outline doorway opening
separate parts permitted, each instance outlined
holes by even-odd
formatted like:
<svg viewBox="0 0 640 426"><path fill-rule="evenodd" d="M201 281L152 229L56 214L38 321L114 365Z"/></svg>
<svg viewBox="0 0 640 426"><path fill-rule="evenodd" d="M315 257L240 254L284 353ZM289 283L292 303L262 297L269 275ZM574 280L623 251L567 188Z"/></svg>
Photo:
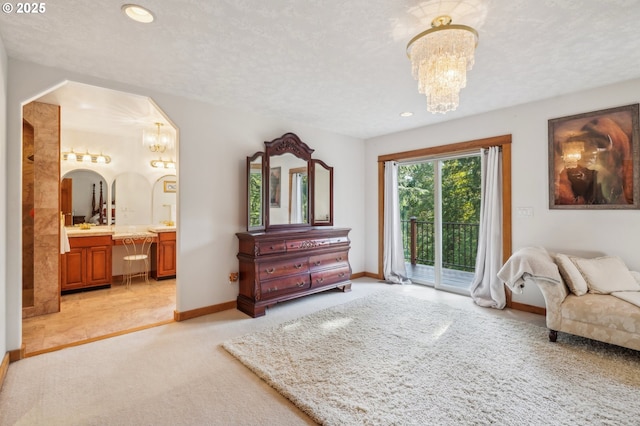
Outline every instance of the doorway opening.
<svg viewBox="0 0 640 426"><path fill-rule="evenodd" d="M178 130L160 108L148 97L72 82L64 82L25 104L22 109L25 121L36 130L23 132L23 163L31 160L31 168L24 168L22 187L23 199L32 201L32 206L23 205L23 342L27 356L172 321L175 310L177 262L176 242L178 193ZM154 239L149 272L155 280L137 283L125 292L122 287L124 249L119 238L126 234L152 234ZM42 123L42 113L24 114L35 108L46 110L48 119ZM48 244L33 244L26 248L24 241L42 241ZM37 227L42 222L48 223L46 229ZM52 271L42 270L43 265L51 266ZM71 311L76 319L68 320ZM46 134L46 141L38 137Z"/></svg>

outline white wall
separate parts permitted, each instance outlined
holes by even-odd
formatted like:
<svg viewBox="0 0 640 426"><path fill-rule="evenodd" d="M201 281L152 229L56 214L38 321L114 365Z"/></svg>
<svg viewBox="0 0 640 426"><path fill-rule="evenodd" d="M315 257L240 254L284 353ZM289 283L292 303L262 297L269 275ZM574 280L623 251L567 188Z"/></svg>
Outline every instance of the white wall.
<svg viewBox="0 0 640 426"><path fill-rule="evenodd" d="M179 171L178 212L178 273L177 310L181 312L234 300L238 293L237 284L228 284L228 274L238 270L236 233L246 229L245 210L245 157L265 148L263 143L292 131L315 150L313 156L334 167L335 227L352 227L350 235L352 246L350 257L354 272L364 272L364 141L334 134L287 120L225 109L201 102L38 65L9 59L9 87L7 107L8 129L7 175L9 208L7 212L8 236L7 301L7 348L19 348L21 331L20 176L21 135L21 104L38 96L44 91L66 80L70 80L151 97L179 129L180 142L178 156Z"/></svg>
<svg viewBox="0 0 640 426"><path fill-rule="evenodd" d="M7 315L8 313L6 308L7 300L6 242L7 240L6 227L7 223L6 218L7 205L6 188L8 181L6 172L7 160L6 151L7 143L7 113L6 113L8 69L6 53L2 39L0 37L0 176L2 176L0 188L0 359L3 358L9 347L7 336L9 323ZM18 348L14 346L10 348Z"/></svg>
<svg viewBox="0 0 640 426"><path fill-rule="evenodd" d="M632 270L640 270L640 210L549 210L548 205L548 119L636 103L640 100L640 79L627 82L461 119L376 138L366 141L366 161L365 180L369 183L366 187L366 271L377 271L377 159L379 155L478 139L512 133L512 212L513 250L526 246L543 246L552 251L564 251L582 255L594 255L603 254L620 256ZM544 301L538 288L526 288L523 295L514 295L513 301L544 307ZM532 207L533 217L516 217L516 207Z"/></svg>

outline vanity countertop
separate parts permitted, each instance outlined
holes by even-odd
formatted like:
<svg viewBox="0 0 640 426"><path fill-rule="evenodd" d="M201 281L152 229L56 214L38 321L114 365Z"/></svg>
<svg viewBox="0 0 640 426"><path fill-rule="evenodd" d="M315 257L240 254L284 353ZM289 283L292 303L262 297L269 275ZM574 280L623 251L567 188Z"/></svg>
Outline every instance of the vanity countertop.
<svg viewBox="0 0 640 426"><path fill-rule="evenodd" d="M113 235L114 233L113 229L109 226L96 226L88 229L81 229L78 227L65 227L66 233L69 238L76 237L103 236L108 235Z"/></svg>
<svg viewBox="0 0 640 426"><path fill-rule="evenodd" d="M115 239L121 239L133 234L140 235L147 235L154 236L159 233L168 232L176 232L176 226L155 225L151 226L140 227L134 231L112 226L93 226L88 229L82 229L77 226L70 226L64 227L69 238L79 237L100 236L110 235Z"/></svg>
<svg viewBox="0 0 640 426"><path fill-rule="evenodd" d="M157 233L166 232L175 232L176 230L176 226L156 225L158 226L149 226L148 231Z"/></svg>

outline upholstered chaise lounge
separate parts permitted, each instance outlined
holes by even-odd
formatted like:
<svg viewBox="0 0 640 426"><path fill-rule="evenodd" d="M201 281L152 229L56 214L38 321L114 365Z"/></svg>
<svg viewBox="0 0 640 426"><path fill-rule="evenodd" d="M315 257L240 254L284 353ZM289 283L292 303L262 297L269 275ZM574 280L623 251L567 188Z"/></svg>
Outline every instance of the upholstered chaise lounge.
<svg viewBox="0 0 640 426"><path fill-rule="evenodd" d="M628 269L622 260L616 257L598 257L591 260L563 254L549 254L544 248L528 247L514 253L497 275L515 292L521 292L524 286L535 283L541 290L546 303L546 323L549 330L549 339L555 343L559 331L633 349L640 350L640 273Z"/></svg>

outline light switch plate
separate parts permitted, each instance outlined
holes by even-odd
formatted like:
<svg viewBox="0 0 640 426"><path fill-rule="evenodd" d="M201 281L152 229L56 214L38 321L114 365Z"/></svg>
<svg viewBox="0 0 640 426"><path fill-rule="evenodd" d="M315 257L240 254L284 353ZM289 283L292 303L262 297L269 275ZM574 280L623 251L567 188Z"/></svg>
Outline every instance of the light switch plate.
<svg viewBox="0 0 640 426"><path fill-rule="evenodd" d="M533 215L533 208L531 207L517 207L516 212L517 217L532 217Z"/></svg>

